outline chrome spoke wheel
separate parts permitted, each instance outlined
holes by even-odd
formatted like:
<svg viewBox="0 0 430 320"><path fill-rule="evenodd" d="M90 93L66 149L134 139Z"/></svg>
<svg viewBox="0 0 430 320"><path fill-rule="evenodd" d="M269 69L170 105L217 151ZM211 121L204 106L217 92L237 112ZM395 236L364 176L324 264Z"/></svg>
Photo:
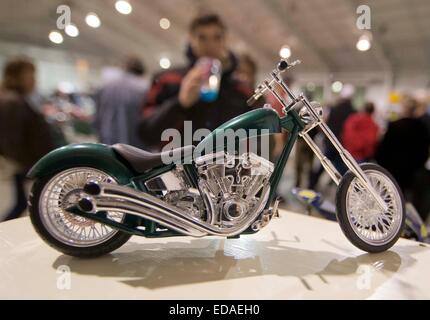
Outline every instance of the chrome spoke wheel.
<svg viewBox="0 0 430 320"><path fill-rule="evenodd" d="M52 178L45 186L42 191L39 203L39 209L41 221L54 238L63 243L76 247L84 247L95 246L105 242L114 236L118 231L103 224L75 215L65 210L69 207L76 205L82 194L84 185L90 181L97 181L105 183L117 183L112 177L103 172L92 168L80 167L66 170L59 173ZM125 216L124 214L116 212L107 212L106 217L117 222L122 222Z"/></svg>
<svg viewBox="0 0 430 320"><path fill-rule="evenodd" d="M391 179L378 170L364 170L371 185L387 205L387 210L385 211L380 208L375 200L372 196L355 176L350 183L346 195L346 208L348 220L355 234L363 241L371 245L380 246L387 244L397 236L402 225L402 217L403 213L401 197L395 185Z"/></svg>

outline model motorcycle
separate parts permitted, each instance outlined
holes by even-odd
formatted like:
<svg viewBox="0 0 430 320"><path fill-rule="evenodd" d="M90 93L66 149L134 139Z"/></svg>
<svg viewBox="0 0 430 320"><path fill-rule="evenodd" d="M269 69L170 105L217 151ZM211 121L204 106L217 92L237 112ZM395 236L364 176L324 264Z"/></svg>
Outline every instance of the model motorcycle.
<svg viewBox="0 0 430 320"><path fill-rule="evenodd" d="M314 102L309 102L303 94L296 96L282 79L282 73L301 62L282 59L268 77L257 88L247 104L252 105L266 93L270 93L282 104L284 116L280 116L270 107L259 108L243 114L227 122L208 135L195 147L191 145L160 153L152 153L124 144L110 146L102 144L77 144L59 148L46 155L31 169L28 176L35 180L29 198L31 220L37 232L49 245L68 255L83 257L93 257L108 253L120 247L133 235L149 237L186 236L199 237L210 236L233 237L257 232L267 225L277 213L279 201L276 197L276 190L292 149L298 138L303 138L319 159L327 172L338 186L336 198L337 219L344 234L358 248L370 252L381 252L394 245L401 233L405 222L405 212L403 196L395 180L386 170L374 164L358 164L342 146L323 120L321 106ZM239 129L249 132L261 129L270 134L288 131L288 139L282 152L275 164L253 152L239 153L227 152L227 146L222 143L213 144L214 140L226 131ZM319 127L336 149L349 170L342 177L309 136L309 130ZM196 157L196 150L207 150L209 145L211 152L202 152ZM167 157L172 160L169 164L162 160Z"/></svg>

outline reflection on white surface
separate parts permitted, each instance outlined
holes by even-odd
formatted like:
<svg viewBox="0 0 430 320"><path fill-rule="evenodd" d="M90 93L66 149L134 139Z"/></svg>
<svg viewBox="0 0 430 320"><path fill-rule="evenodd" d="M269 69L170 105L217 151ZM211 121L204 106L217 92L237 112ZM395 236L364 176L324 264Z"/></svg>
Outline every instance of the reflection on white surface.
<svg viewBox="0 0 430 320"><path fill-rule="evenodd" d="M284 213L282 219L275 219L268 227L257 234L243 236L239 239L223 239L214 237L198 239L183 237L159 239L147 239L135 237L122 248L110 255L95 259L79 259L63 255L51 249L36 236L27 218L0 225L0 270L2 277L0 284L0 298L66 298L189 299L337 299L428 298L429 278L416 276L426 272L430 257L429 249L407 240L401 240L393 250L379 254L366 254L352 247L343 236L337 224L292 213ZM65 276L58 272L66 267L70 269L70 288L64 291L57 288L58 277Z"/></svg>
<svg viewBox="0 0 430 320"><path fill-rule="evenodd" d="M359 267L364 265L369 266L373 272L378 272L386 280L399 269L401 262L400 256L394 252L375 255L364 254L356 257L344 257L329 252L298 249L288 247L288 241L280 242L276 240L270 241L257 241L252 239L236 240L210 239L197 239L186 243L172 241L164 244L156 243L147 245L143 249L141 244L132 243L127 246L127 252L119 253L100 258L97 262L61 256L53 263L53 268L63 265L68 265L74 273L101 277L116 278L130 277L121 281L126 284L135 287L144 287L152 289L209 282L273 275L281 277L297 277L303 285L305 290L312 290L312 281L305 280L309 276L318 275L326 284L330 283L326 278L332 276L346 276L350 278L349 284L352 290L360 275L358 271ZM379 282L371 281L373 286L377 286Z"/></svg>

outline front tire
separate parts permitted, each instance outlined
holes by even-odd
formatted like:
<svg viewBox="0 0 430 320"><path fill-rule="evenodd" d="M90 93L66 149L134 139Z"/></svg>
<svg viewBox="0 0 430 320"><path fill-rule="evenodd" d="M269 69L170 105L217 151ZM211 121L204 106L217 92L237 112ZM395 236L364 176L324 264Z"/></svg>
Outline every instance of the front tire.
<svg viewBox="0 0 430 320"><path fill-rule="evenodd" d="M386 251L396 243L403 230L405 222L405 202L401 191L397 183L388 171L378 165L370 163L367 163L360 166L367 176L372 185L388 206L388 210L384 212L380 209L376 202L367 190L361 184L353 173L349 171L343 176L336 193L336 199L337 219L343 232L350 242L362 250L372 253L376 253Z"/></svg>
<svg viewBox="0 0 430 320"><path fill-rule="evenodd" d="M30 218L36 231L46 243L55 249L67 255L84 258L90 258L100 256L112 252L128 241L131 235L111 228L105 225L70 213L65 210L67 206L75 204L81 193L84 185L91 180L96 180L102 182L116 183L115 179L104 172L94 168L84 167L75 167L60 171L35 181L29 196L29 206ZM108 217L118 222L125 220L125 214L109 212Z"/></svg>

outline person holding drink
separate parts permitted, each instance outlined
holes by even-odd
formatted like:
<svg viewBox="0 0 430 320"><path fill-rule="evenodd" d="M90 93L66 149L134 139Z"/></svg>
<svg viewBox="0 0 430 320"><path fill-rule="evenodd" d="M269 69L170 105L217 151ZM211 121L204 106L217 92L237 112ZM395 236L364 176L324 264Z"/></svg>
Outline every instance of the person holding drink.
<svg viewBox="0 0 430 320"><path fill-rule="evenodd" d="M162 131L169 128L177 128L182 134L184 121L192 121L193 130L205 128L211 131L228 120L250 110L246 103L247 99L252 95L253 89L248 84L237 79L234 74L238 64L237 58L226 47L226 28L222 20L216 15L210 14L195 18L191 23L189 29L189 43L186 53L189 65L162 72L155 76L145 104L143 110L143 117L140 127L140 135L145 143L156 149L161 149L162 145L160 140Z"/></svg>

